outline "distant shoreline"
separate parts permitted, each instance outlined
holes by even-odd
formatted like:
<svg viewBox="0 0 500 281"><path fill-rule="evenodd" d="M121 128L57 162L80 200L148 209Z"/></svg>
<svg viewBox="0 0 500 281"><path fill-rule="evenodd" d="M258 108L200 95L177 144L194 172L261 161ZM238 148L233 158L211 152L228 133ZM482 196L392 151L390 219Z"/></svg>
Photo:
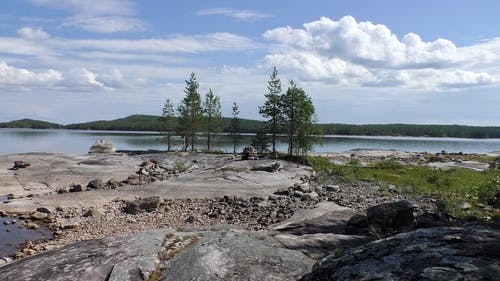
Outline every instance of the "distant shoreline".
<svg viewBox="0 0 500 281"><path fill-rule="evenodd" d="M500 138L500 126L478 126L456 125L432 125L410 124L367 124L363 125L347 124L332 124L318 124L325 135L380 137L386 136L395 137L463 138L472 139L489 139ZM98 131L146 132L162 132L164 124L160 116L148 115L133 115L113 120L103 120L81 123L63 125L39 120L28 119L24 119L0 123L0 128L39 129L93 130ZM266 125L263 121L247 119L240 119L240 131L249 134L256 133ZM222 132L225 133L229 132L230 118L223 118L222 126Z"/></svg>

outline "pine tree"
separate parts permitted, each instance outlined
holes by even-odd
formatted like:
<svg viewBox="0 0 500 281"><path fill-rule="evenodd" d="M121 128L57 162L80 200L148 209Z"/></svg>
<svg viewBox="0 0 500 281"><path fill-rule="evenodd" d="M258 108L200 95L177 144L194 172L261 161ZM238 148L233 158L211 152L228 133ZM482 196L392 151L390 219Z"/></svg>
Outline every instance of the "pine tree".
<svg viewBox="0 0 500 281"><path fill-rule="evenodd" d="M171 151L171 137L173 134L176 127L175 128L176 119L174 107L173 103L171 103L170 99L167 99L163 108L162 117L163 115L164 127L163 125L166 136L167 146L167 151Z"/></svg>
<svg viewBox="0 0 500 281"><path fill-rule="evenodd" d="M265 94L266 100L263 106L259 107L259 112L263 117L268 119L266 122L266 128L270 131L271 135L272 149L273 157L277 157L276 144L276 136L279 130L279 126L283 119L281 107L281 82L278 76L278 72L275 66L268 82L268 92L269 93Z"/></svg>
<svg viewBox="0 0 500 281"><path fill-rule="evenodd" d="M194 149L195 133L200 130L202 118L202 105L201 98L198 92L199 84L194 73L191 73L189 80L186 80L186 86L184 91L186 95L177 109L179 114L179 120L180 132L184 139L184 145L183 150L186 151L190 145L192 152Z"/></svg>
<svg viewBox="0 0 500 281"><path fill-rule="evenodd" d="M213 93L211 88L207 94L206 93L205 100L203 105L204 117L206 126L207 136L207 150L210 151L211 145L211 136L213 133L217 133L221 131L222 117L220 98Z"/></svg>
<svg viewBox="0 0 500 281"><path fill-rule="evenodd" d="M230 124L230 131L233 138L233 153L236 154L237 136L238 138L239 128L239 108L236 102L233 102L232 112L232 116Z"/></svg>
<svg viewBox="0 0 500 281"><path fill-rule="evenodd" d="M295 83L291 81L287 91L282 97L281 101L284 119L287 126L288 152L289 159L293 158L294 150L304 156L312 148L312 144L319 140L318 136L322 134L315 124L315 111L314 106L310 98L303 89L296 87Z"/></svg>

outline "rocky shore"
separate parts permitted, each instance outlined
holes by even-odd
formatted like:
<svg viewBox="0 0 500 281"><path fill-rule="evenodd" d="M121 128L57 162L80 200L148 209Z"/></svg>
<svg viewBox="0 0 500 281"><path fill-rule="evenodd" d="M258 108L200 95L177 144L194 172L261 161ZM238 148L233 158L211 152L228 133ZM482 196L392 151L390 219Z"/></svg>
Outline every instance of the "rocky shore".
<svg viewBox="0 0 500 281"><path fill-rule="evenodd" d="M86 155L34 154L0 156L0 195L8 196L11 200L0 205L0 214L53 230L54 238L28 242L11 257L19 260L0 265L0 275L6 280L49 280L69 280L220 280L367 280L367 275L349 275L335 269L347 265L347 261L336 262L338 258L350 257L342 254L361 245L369 250L374 239L381 243L395 234L404 232L406 239L429 239L441 233L487 241L488 247L500 247L498 231L488 226L472 223L466 227L452 228L447 216L439 211L437 198L409 196L400 192L395 185L381 195L380 187L373 183L343 184L336 183L320 184L309 167L276 160L241 160L231 155L191 153L121 154L97 154ZM399 257L397 268L383 266L377 274L395 280L417 280L430 276L435 280L444 280L451 274L467 280L490 280L491 272L500 272L498 255L479 251L470 259L457 258L456 262L438 263L434 260L422 261L421 267L410 274L403 269L407 257ZM370 151L355 151L348 154L326 155L333 162L346 162L355 157L366 163L387 157L395 157L410 164L431 163L448 163L463 164L458 154L457 159L440 158L430 162L429 156L413 153ZM31 164L21 168L11 169L16 161ZM438 246L445 248L455 240L449 239ZM482 163L465 163L473 169ZM51 262L51 268L43 268L42 263ZM351 258L350 262L364 258L359 255ZM456 257L450 249L447 260ZM430 229L423 236L420 228ZM483 272L485 267L489 268L489 274Z"/></svg>

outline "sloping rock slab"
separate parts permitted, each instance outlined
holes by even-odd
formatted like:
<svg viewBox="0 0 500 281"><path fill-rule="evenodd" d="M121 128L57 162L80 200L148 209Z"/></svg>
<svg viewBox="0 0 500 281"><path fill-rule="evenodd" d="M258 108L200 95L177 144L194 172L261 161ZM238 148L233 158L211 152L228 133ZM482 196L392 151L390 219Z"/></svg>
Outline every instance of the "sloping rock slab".
<svg viewBox="0 0 500 281"><path fill-rule="evenodd" d="M346 249L356 247L365 244L374 240L374 238L368 236L348 235L328 233L319 233L317 234L306 234L301 236L285 234L277 235L273 237L276 239L286 247L295 250L299 250L312 259L318 260L325 257L334 252L342 253Z"/></svg>
<svg viewBox="0 0 500 281"><path fill-rule="evenodd" d="M277 241L265 233L256 233L232 230L210 233L194 245L174 257L168 264L161 280L167 281L198 280L290 280L296 280L311 270L314 261L301 253L301 252L282 248Z"/></svg>
<svg viewBox="0 0 500 281"><path fill-rule="evenodd" d="M270 229L297 235L320 233L330 233L345 234L347 222L356 212L352 209L340 206L332 202L325 202L328 204L323 204L314 209L306 210L299 216L294 215L289 219L271 227Z"/></svg>
<svg viewBox="0 0 500 281"><path fill-rule="evenodd" d="M57 250L13 262L0 267L0 280L10 281L19 280L49 280L53 281L66 280L116 280L141 280L155 270L157 256L162 249L165 236L169 229L141 233L121 238L112 238L100 240L89 240L76 243Z"/></svg>
<svg viewBox="0 0 500 281"><path fill-rule="evenodd" d="M303 281L338 280L439 280L447 281L458 280L499 280L500 274L500 231L491 229L471 228L458 228L445 227L422 229L397 235L383 240L375 241L363 246L350 250L340 257L330 256L315 265L312 273L304 276Z"/></svg>

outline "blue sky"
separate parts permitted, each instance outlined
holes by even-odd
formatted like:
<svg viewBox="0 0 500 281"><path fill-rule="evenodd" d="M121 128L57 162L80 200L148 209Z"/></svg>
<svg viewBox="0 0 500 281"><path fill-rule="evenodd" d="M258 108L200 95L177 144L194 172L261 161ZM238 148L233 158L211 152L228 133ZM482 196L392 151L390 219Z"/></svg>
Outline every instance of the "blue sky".
<svg viewBox="0 0 500 281"><path fill-rule="evenodd" d="M183 96L184 81L192 71L197 74L202 95L210 88L222 99L224 114L229 116L232 102L238 101L242 118L258 118L258 106L263 103L268 78L273 66L277 66L284 86L292 79L311 96L316 106L319 121L325 123L400 123L500 125L498 106L500 102L500 2L492 0L472 1L388 1L352 0L348 1L195 1L72 0L3 0L0 12L0 122L23 118L36 118L65 124L101 119L112 119L133 114L160 114L163 103L168 98L177 103Z"/></svg>

